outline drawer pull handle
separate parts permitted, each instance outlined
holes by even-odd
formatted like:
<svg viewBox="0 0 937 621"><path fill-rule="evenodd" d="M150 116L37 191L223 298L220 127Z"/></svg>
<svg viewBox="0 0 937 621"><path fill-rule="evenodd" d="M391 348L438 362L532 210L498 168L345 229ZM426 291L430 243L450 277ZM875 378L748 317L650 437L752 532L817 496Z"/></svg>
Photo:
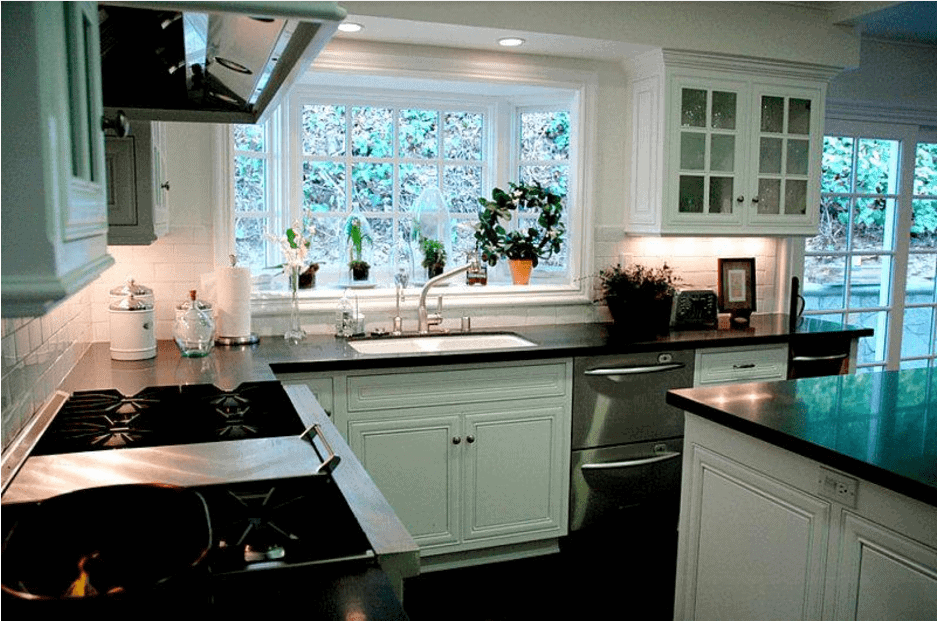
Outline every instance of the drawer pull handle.
<svg viewBox="0 0 937 621"><path fill-rule="evenodd" d="M590 369L583 373L588 376L602 376L607 377L613 381L620 381L617 376L645 374L675 370L686 367L683 363L667 363L664 364L629 367Z"/></svg>
<svg viewBox="0 0 937 621"><path fill-rule="evenodd" d="M733 365L734 370L735 369L748 369L755 368L757 364L753 363L748 363L744 364L737 364Z"/></svg>
<svg viewBox="0 0 937 621"><path fill-rule="evenodd" d="M808 362L829 361L842 360L847 358L849 354L847 353L840 354L819 356L795 356L791 358L792 362Z"/></svg>
<svg viewBox="0 0 937 621"><path fill-rule="evenodd" d="M336 455L322 433L321 427L317 424L313 424L298 437L303 438L308 438L308 440L315 450L313 439L318 436L326 451L328 456L321 464L317 470L317 473L331 473L340 462L341 460L340 456Z"/></svg>
<svg viewBox="0 0 937 621"><path fill-rule="evenodd" d="M593 470L614 469L634 467L656 463L673 459L682 455L678 452L662 453L653 457L631 460L605 463L585 464L581 466L581 470Z"/></svg>

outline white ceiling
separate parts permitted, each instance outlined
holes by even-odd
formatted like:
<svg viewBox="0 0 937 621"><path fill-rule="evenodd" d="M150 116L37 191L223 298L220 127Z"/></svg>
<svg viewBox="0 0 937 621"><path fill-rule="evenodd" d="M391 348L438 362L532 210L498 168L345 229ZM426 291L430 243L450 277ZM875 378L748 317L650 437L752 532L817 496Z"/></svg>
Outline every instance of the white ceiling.
<svg viewBox="0 0 937 621"><path fill-rule="evenodd" d="M647 46L605 40L498 29L435 23L429 28L426 23L399 19L349 14L347 21L362 23L365 31L355 34L337 33L336 37L375 41L488 50L501 49L495 43L499 37L522 35L527 40L522 48L514 48L523 53L617 61L634 56L651 48ZM835 24L854 27L867 36L905 42L937 45L937 2L914 1L910 2L785 2L779 3L808 7Z"/></svg>

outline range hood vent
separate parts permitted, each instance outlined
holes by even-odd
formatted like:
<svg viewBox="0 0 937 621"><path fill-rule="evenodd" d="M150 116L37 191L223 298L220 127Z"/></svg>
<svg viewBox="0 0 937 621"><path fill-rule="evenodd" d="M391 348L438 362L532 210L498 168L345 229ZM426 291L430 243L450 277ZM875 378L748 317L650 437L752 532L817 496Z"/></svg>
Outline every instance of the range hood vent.
<svg viewBox="0 0 937 621"><path fill-rule="evenodd" d="M269 2L222 3L226 7L236 7L238 12L219 11L217 2L119 2L98 4L100 34L103 102L106 108L124 110L130 119L233 123L256 123L278 102L279 98L306 69L333 35L346 12L332 2L277 3L278 13L272 13Z"/></svg>

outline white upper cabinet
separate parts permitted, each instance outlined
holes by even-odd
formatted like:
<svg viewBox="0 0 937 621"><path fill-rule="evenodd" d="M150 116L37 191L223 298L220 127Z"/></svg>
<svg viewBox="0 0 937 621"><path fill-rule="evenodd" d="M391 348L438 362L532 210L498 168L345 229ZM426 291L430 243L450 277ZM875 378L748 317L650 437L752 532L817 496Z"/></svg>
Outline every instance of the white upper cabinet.
<svg viewBox="0 0 937 621"><path fill-rule="evenodd" d="M55 303L82 288L114 262L107 252L107 221L98 21L95 2L68 2L2 3L2 77L4 86L2 166L2 313L3 317L42 316Z"/></svg>
<svg viewBox="0 0 937 621"><path fill-rule="evenodd" d="M633 135L631 193L625 231L632 233L716 235L815 235L817 224L823 111L827 81L832 73L825 68L720 58L658 50L636 60L632 77Z"/></svg>

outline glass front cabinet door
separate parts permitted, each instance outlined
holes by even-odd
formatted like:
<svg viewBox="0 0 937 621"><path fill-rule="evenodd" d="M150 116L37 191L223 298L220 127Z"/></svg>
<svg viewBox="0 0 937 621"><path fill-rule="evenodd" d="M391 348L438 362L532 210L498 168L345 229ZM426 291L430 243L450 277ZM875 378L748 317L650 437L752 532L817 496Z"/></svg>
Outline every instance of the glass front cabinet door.
<svg viewBox="0 0 937 621"><path fill-rule="evenodd" d="M675 192L671 194L671 207L680 221L704 224L741 225L743 212L736 205L736 201L744 191L744 165L747 146L745 130L747 123L746 115L745 84L732 82L708 83L691 80L677 80L674 85L672 119L676 140L672 142L672 167Z"/></svg>
<svg viewBox="0 0 937 621"><path fill-rule="evenodd" d="M749 215L752 223L760 226L813 225L817 199L819 172L817 155L821 146L820 141L817 93L808 89L801 90L755 85L752 102L757 121L752 124L752 148L757 157L751 158L757 166L751 180L752 208Z"/></svg>

